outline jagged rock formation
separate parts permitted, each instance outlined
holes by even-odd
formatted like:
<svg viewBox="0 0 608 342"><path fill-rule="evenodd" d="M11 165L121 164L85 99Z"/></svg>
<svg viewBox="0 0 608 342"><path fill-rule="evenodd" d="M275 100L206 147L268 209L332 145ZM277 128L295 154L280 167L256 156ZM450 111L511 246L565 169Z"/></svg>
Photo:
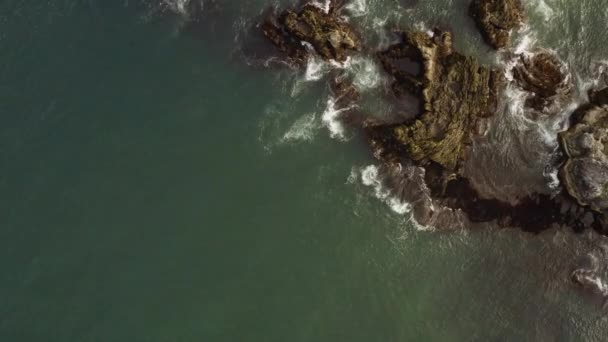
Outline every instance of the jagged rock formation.
<svg viewBox="0 0 608 342"><path fill-rule="evenodd" d="M354 31L338 14L340 2L333 1L327 13L320 8L309 4L303 6L299 12L291 10L285 10L279 16L270 15L261 25L262 32L270 41L274 45L296 63L301 64L305 62L310 50L306 45L310 47L325 60L335 60L339 62L344 62L351 51L356 51L360 49L360 39Z"/></svg>
<svg viewBox="0 0 608 342"><path fill-rule="evenodd" d="M480 30L485 41L495 49L501 49L510 46L510 39L511 31L519 27L523 20L523 8L521 0L473 0L470 6L469 11L470 15L475 21L477 26Z"/></svg>
<svg viewBox="0 0 608 342"><path fill-rule="evenodd" d="M605 102L607 89L599 92L592 93L591 99L593 102L579 109L573 116L573 124L570 129L559 134L562 147L568 159L561 169L561 178L568 193L583 207L589 207L595 211L604 214L608 209L608 102Z"/></svg>
<svg viewBox="0 0 608 342"><path fill-rule="evenodd" d="M527 92L526 106L541 112L554 104L558 104L563 101L569 99L573 93L573 85L567 71L565 66L555 54L547 50L541 50L531 55L520 55L518 62L512 70L513 77L519 87Z"/></svg>
<svg viewBox="0 0 608 342"><path fill-rule="evenodd" d="M400 32L401 42L379 53L379 57L385 70L394 77L392 88L397 96L408 93L419 97L423 103L423 110L414 121L388 125L370 124L367 128L376 151L386 159L391 159L390 155L399 155L404 152L415 161L422 164L434 162L449 170L456 171L465 156L465 150L478 126L480 121L494 114L497 102L497 93L502 75L494 70L479 65L474 58L462 55L452 50L452 34L435 30L433 37L424 32ZM411 62L418 63L420 71L416 72L403 67Z"/></svg>

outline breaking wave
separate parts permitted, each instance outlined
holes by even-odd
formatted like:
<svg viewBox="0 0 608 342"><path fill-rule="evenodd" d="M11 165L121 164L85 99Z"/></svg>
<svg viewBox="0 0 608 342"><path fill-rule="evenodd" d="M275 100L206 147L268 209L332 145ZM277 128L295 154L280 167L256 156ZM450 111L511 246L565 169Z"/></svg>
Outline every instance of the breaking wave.
<svg viewBox="0 0 608 342"><path fill-rule="evenodd" d="M391 195L391 191L384 186L379 175L379 168L374 165L370 165L360 170L361 178L361 182L366 186L373 188L375 197L387 204L395 213L403 215L411 212L411 206L409 203L400 200L394 196Z"/></svg>

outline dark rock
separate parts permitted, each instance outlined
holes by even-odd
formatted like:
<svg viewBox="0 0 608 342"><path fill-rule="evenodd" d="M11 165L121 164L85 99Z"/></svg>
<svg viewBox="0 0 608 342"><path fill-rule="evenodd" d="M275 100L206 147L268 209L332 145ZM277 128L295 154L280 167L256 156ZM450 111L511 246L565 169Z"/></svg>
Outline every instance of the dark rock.
<svg viewBox="0 0 608 342"><path fill-rule="evenodd" d="M518 86L529 94L526 100L526 105L538 111L543 111L555 103L559 103L570 98L573 93L573 85L567 72L566 66L561 62L557 55L547 50L542 50L530 55L520 55L518 63L513 69L513 76Z"/></svg>
<svg viewBox="0 0 608 342"><path fill-rule="evenodd" d="M590 102L596 105L600 106L604 105L608 105L608 87L600 90L592 90L589 92L589 96Z"/></svg>
<svg viewBox="0 0 608 342"><path fill-rule="evenodd" d="M298 12L291 10L285 10L278 16L270 15L261 25L262 32L270 41L274 45L296 63L303 64L311 51L304 45L309 44L315 52L325 60L333 60L344 62L350 52L359 50L361 45L360 40L353 30L339 15L339 3L334 1L330 7L330 11L326 13L321 9L312 5L306 5Z"/></svg>
<svg viewBox="0 0 608 342"><path fill-rule="evenodd" d="M497 103L497 93L502 75L496 71L479 65L474 58L462 55L452 50L452 34L435 30L433 37L424 32L400 32L401 42L379 53L379 58L384 68L394 79L392 88L397 97L408 93L418 96L422 102L422 111L413 121L387 125L371 125L367 129L374 146L386 155L398 155L405 151L410 158L422 164L434 162L449 170L457 170L465 155L465 150L481 120L493 116ZM405 68L405 61L419 64L421 72Z"/></svg>
<svg viewBox="0 0 608 342"><path fill-rule="evenodd" d="M518 28L521 24L523 20L523 8L521 0L473 0L468 11L475 21L482 34L485 41L495 49L507 48L510 44L510 35L512 30Z"/></svg>

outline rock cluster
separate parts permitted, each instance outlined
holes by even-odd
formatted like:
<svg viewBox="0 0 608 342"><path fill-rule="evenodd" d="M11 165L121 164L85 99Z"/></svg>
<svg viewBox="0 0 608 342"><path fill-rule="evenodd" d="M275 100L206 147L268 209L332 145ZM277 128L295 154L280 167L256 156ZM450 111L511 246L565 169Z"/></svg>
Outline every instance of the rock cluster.
<svg viewBox="0 0 608 342"><path fill-rule="evenodd" d="M518 28L521 24L523 20L523 8L521 0L473 0L469 8L469 12L480 30L485 41L495 49L502 49L509 46L511 40L510 36L512 30Z"/></svg>
<svg viewBox="0 0 608 342"><path fill-rule="evenodd" d="M349 52L359 50L361 44L359 38L352 28L338 15L338 4L333 1L328 12L318 7L308 4L303 6L300 11L286 10L277 16L271 14L261 25L263 34L280 50L297 63L304 63L311 49L325 60L334 60L343 63L347 58Z"/></svg>
<svg viewBox="0 0 608 342"><path fill-rule="evenodd" d="M379 152L387 157L392 154L397 155L404 151L415 161L422 164L434 162L449 170L456 170L464 158L466 147L470 143L471 137L478 129L479 121L494 114L501 75L496 71L480 65L474 58L465 56L452 50L452 33L436 30L430 35L425 32L400 32L401 42L378 54L384 68L394 79L392 87L397 97L408 93L419 97L422 102L422 111L414 121L387 125L371 125L367 128L373 144ZM408 63L419 63L419 73L402 67Z"/></svg>

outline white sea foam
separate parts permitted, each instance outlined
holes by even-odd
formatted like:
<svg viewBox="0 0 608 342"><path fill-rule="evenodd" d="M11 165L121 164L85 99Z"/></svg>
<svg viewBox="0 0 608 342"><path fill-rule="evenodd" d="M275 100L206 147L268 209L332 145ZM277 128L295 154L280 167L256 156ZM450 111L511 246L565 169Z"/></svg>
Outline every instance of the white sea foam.
<svg viewBox="0 0 608 342"><path fill-rule="evenodd" d="M353 183L360 178L362 184L373 189L374 197L375 197L387 205L393 212L406 217L408 223L412 225L416 230L423 231L433 230L435 228L430 225L426 226L419 223L414 217L412 212L413 208L412 204L399 198L387 188L384 186L379 166L374 165L370 165L362 168L353 168L348 178L348 183ZM403 171L400 164L399 166L399 172ZM434 209L431 201L431 207L433 211Z"/></svg>
<svg viewBox="0 0 608 342"><path fill-rule="evenodd" d="M378 66L372 58L360 56L348 57L344 63L331 60L327 62L317 56L309 58L303 81L308 82L318 81L332 70L343 70L352 78L354 86L360 91L364 91L378 87L382 83L383 77Z"/></svg>
<svg viewBox="0 0 608 342"><path fill-rule="evenodd" d="M191 0L164 0L164 3L173 11L179 14L185 15L189 14L187 12L187 6L190 1Z"/></svg>
<svg viewBox="0 0 608 342"><path fill-rule="evenodd" d="M531 58L535 53L533 47L536 41L533 33L527 32L523 37L516 48L517 55L511 59L504 62L506 65L504 74L509 83L504 92L506 100L508 114L513 117L520 131L522 131L532 128L537 130L542 141L549 146L557 146L557 133L565 129L566 122L565 118L575 110L578 105L578 101L571 101L568 103L559 103L552 106L549 110L557 112L545 118L538 118L532 119L527 114L528 110L525 105L526 100L530 94L517 86L513 75L513 71L518 64L521 63L518 55L522 55ZM566 65L562 71L566 76L565 83L570 82L572 76ZM556 54L555 51L547 50L551 53Z"/></svg>
<svg viewBox="0 0 608 342"><path fill-rule="evenodd" d="M422 21L419 21L414 24L414 27L416 31L425 32L430 36L432 37L434 34L432 30L429 27L426 22Z"/></svg>
<svg viewBox="0 0 608 342"><path fill-rule="evenodd" d="M382 75L376 63L372 60L368 58L360 57L356 57L352 59L347 67L349 73L353 74L354 81L354 85L358 88L359 91L364 91L370 89L376 88L381 83L382 79Z"/></svg>
<svg viewBox="0 0 608 342"><path fill-rule="evenodd" d="M347 179L346 184L355 184L357 181L359 177L359 171L356 167L352 167L349 175Z"/></svg>
<svg viewBox="0 0 608 342"><path fill-rule="evenodd" d="M327 101L326 107L322 115L322 120L325 126L329 129L330 135L333 138L341 140L346 140L345 131L344 126L340 120L340 116L344 111L352 109L349 107L343 108L338 110L335 105L336 105L334 98L330 97Z"/></svg>
<svg viewBox="0 0 608 342"><path fill-rule="evenodd" d="M555 101L541 113L527 106L526 102L532 94L522 89L514 78L514 71L521 63L520 55L530 59L540 51L558 54L554 51L544 49L540 50L535 47L536 43L535 31L526 28L516 43L515 54L500 55L499 62L505 66L504 75L508 82L503 94L503 100L504 108L501 115L495 117L492 134L495 142L491 146L506 160L510 160L514 163L520 164L536 174L535 179L544 180L545 188L550 191L558 191L560 186L558 171L555 167L554 154L559 150L558 137L559 132L567 129L568 122L567 118L579 106L579 100L556 96ZM566 83L571 82L572 75L565 64L562 71L567 76ZM521 146L536 157L532 158L527 153L517 154Z"/></svg>
<svg viewBox="0 0 608 342"><path fill-rule="evenodd" d="M303 116L297 119L289 129L283 136L281 140L282 142L295 141L313 141L316 131L319 126L316 117L316 113L311 113Z"/></svg>
<svg viewBox="0 0 608 342"><path fill-rule="evenodd" d="M352 17L357 17L365 15L368 11L368 7L367 0L353 0L345 6L345 8L349 13Z"/></svg>
<svg viewBox="0 0 608 342"><path fill-rule="evenodd" d="M373 188L375 197L387 204L394 212L403 215L411 212L411 205L398 199L391 195L390 191L383 186L379 173L379 168L374 165L370 165L361 169L361 180L364 185Z"/></svg>
<svg viewBox="0 0 608 342"><path fill-rule="evenodd" d="M189 13L190 5L198 2L198 8L202 10L204 7L204 0L162 0L163 3L172 11L183 16L188 17L193 13Z"/></svg>
<svg viewBox="0 0 608 342"><path fill-rule="evenodd" d="M333 0L329 0L319 1L314 0L310 2L310 4L319 8L325 12L326 13L328 13L330 8L331 2Z"/></svg>
<svg viewBox="0 0 608 342"><path fill-rule="evenodd" d="M608 246L604 245L597 250L588 254L587 256L590 266L574 270L573 275L579 283L587 287L589 287L603 296L608 297L608 283L606 277L608 271L607 267L608 260L606 256L607 252Z"/></svg>
<svg viewBox="0 0 608 342"><path fill-rule="evenodd" d="M514 54L522 54L526 55L530 53L530 52L538 41L536 33L529 25L525 25L520 31L521 31L520 37L516 43L514 50Z"/></svg>
<svg viewBox="0 0 608 342"><path fill-rule="evenodd" d="M579 281L584 282L588 285L590 285L594 287L596 291L600 293L605 296L608 296L608 285L600 276L588 274L583 275L579 276Z"/></svg>
<svg viewBox="0 0 608 342"><path fill-rule="evenodd" d="M554 191L559 190L561 184L558 176L559 174L559 169L555 168L551 168L551 169L546 170L543 174L548 181L547 185L550 189Z"/></svg>
<svg viewBox="0 0 608 342"><path fill-rule="evenodd" d="M329 70L327 63L315 54L310 54L306 68L305 74L303 79L308 82L320 80Z"/></svg>
<svg viewBox="0 0 608 342"><path fill-rule="evenodd" d="M296 97L300 92L305 84L311 82L316 82L322 79L332 68L332 66L314 53L311 53L308 58L305 72L304 72L303 76L298 77L294 83L291 92L291 97ZM310 44L305 42L303 44L307 46Z"/></svg>

